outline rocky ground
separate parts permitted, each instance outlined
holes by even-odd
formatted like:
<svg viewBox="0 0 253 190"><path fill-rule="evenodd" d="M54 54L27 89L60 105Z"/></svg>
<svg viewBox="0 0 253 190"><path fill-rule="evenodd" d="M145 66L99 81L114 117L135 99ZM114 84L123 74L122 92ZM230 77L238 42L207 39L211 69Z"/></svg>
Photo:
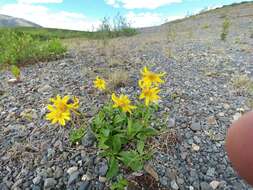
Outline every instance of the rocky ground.
<svg viewBox="0 0 253 190"><path fill-rule="evenodd" d="M224 147L224 140L228 126L242 114L250 110L253 106L251 88L253 73L252 63L253 59L252 17L253 3L235 7L231 7L195 16L185 20L164 25L158 28L142 31L139 35L129 38L121 38L102 42L98 41L74 40L65 42L70 45L70 50L65 59L47 63L40 63L28 66L22 68L22 82L17 84L9 84L8 80L12 77L9 72L0 72L0 189L31 189L35 190L44 189L106 189L108 185L104 177L108 169L108 165L105 159L99 157L95 144L95 138L88 132L83 139L81 144L77 146L71 146L68 140L69 127L61 128L50 125L45 119L46 107L49 98L57 94L78 96L81 103L80 110L89 120L107 99L106 95L97 93L92 86L92 81L97 75L105 77L116 91L120 91L133 96L137 90L137 82L140 69L145 65L156 71L167 71L166 82L162 88L159 117L168 131L156 138L156 152L153 159L147 164L154 170L152 176L157 178L160 188L171 189L207 190L212 189L252 189L235 173L228 160ZM228 38L225 42L220 40L221 27L225 14L231 21ZM118 87L118 83L125 87Z"/></svg>

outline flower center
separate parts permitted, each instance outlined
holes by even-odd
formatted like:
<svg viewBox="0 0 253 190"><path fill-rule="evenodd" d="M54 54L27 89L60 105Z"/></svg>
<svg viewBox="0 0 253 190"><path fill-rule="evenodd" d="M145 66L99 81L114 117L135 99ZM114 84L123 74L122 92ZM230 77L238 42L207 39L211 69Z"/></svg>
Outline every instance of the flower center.
<svg viewBox="0 0 253 190"><path fill-rule="evenodd" d="M152 73L151 72L148 76L149 80L154 81L156 79L156 75Z"/></svg>
<svg viewBox="0 0 253 190"><path fill-rule="evenodd" d="M59 109L62 111L60 112L65 112L67 109L67 107L64 103L60 102L59 105Z"/></svg>

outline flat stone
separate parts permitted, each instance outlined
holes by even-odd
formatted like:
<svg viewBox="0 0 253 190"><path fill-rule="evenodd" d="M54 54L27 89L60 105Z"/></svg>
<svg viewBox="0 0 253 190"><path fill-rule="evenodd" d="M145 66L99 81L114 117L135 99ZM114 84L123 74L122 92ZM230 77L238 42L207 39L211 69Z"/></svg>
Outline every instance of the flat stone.
<svg viewBox="0 0 253 190"><path fill-rule="evenodd" d="M74 166L74 167L69 168L67 171L68 174L70 175L78 170L78 167Z"/></svg>
<svg viewBox="0 0 253 190"><path fill-rule="evenodd" d="M53 178L48 178L46 179L45 179L44 183L44 187L45 189L53 187L57 184L57 181Z"/></svg>
<svg viewBox="0 0 253 190"><path fill-rule="evenodd" d="M56 169L54 173L55 178L59 178L63 176L63 169L59 167L56 167Z"/></svg>
<svg viewBox="0 0 253 190"><path fill-rule="evenodd" d="M90 186L90 181L84 181L83 183L82 181L79 187L78 190L88 190Z"/></svg>
<svg viewBox="0 0 253 190"><path fill-rule="evenodd" d="M208 117L207 121L208 125L216 125L217 124L216 120L214 116L209 116L211 117Z"/></svg>
<svg viewBox="0 0 253 190"><path fill-rule="evenodd" d="M41 176L39 176L35 177L32 181L33 181L33 184L38 185L41 181Z"/></svg>
<svg viewBox="0 0 253 190"><path fill-rule="evenodd" d="M78 172L80 171L77 171L73 172L70 176L68 181L68 185L70 185L74 183L74 181L75 183L78 178L80 173Z"/></svg>
<svg viewBox="0 0 253 190"><path fill-rule="evenodd" d="M211 186L213 190L217 189L219 187L220 183L219 181L213 181L210 183L210 187Z"/></svg>
<svg viewBox="0 0 253 190"><path fill-rule="evenodd" d="M175 180L172 180L170 184L171 184L171 188L175 190L178 190L179 188L179 187Z"/></svg>
<svg viewBox="0 0 253 190"><path fill-rule="evenodd" d="M199 131L201 130L201 126L200 122L193 122L190 127L192 131L193 129L194 132Z"/></svg>

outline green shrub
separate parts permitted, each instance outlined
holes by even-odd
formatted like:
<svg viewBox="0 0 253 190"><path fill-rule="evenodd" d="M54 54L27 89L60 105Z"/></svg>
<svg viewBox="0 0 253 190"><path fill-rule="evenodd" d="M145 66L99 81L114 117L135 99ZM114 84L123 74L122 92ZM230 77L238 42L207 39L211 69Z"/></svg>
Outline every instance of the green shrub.
<svg viewBox="0 0 253 190"><path fill-rule="evenodd" d="M48 40L44 41L34 38L30 35L23 32L17 32L10 30L2 30L0 34L0 52L1 50L0 59L0 65L8 65L19 64L32 63L38 61L48 60L64 54L66 51L66 49L59 40L55 39Z"/></svg>
<svg viewBox="0 0 253 190"><path fill-rule="evenodd" d="M222 26L222 32L220 38L221 36L221 40L225 41L228 35L229 31L230 23L229 19L226 18L223 23Z"/></svg>

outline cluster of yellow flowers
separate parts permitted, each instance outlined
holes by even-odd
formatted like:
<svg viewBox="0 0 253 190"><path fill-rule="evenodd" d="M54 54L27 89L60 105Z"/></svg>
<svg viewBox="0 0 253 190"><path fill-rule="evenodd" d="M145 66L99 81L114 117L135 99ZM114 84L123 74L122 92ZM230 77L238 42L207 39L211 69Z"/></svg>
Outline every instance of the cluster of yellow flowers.
<svg viewBox="0 0 253 190"><path fill-rule="evenodd" d="M71 120L71 112L77 113L76 110L77 109L79 108L79 100L75 97L72 99L71 100L69 96L64 96L62 99L60 95L56 95L58 96L54 99L52 98L49 100L54 104L49 104L47 107L47 109L51 112L47 114L46 117L47 120L51 120L52 124L58 123L63 126L65 126L66 122L67 121Z"/></svg>
<svg viewBox="0 0 253 190"><path fill-rule="evenodd" d="M79 101L75 96L72 100L68 95L61 98L58 94L55 99L51 98L50 101L54 104L48 104L47 109L51 112L46 115L46 119L51 121L52 124L58 123L64 127L67 121L71 120L71 112L77 113L76 110L79 106ZM147 67L145 67L141 72L142 77L139 81L139 86L142 91L138 99L144 99L146 107L153 103L157 102L161 97L157 94L160 92L159 85L165 82L161 79L166 73L159 73L159 74L149 71ZM131 114L132 110L136 108L136 106L132 105L130 100L128 96L121 94L120 96L116 96L114 92L111 97L111 98L114 103L113 107L122 109L123 112L127 112ZM93 83L94 87L102 91L106 89L106 83L104 79L97 77Z"/></svg>
<svg viewBox="0 0 253 190"><path fill-rule="evenodd" d="M140 96L139 99L145 99L145 105L148 106L152 103L157 102L160 98L161 97L157 94L160 92L159 85L165 82L160 78L166 74L164 73L160 73L158 74L151 71L149 71L147 67L144 67L142 71L141 72L142 77L139 81L139 87L140 87L142 91ZM113 93L111 98L114 103L113 107L116 108L120 108L125 112L133 113L132 112L132 110L136 108L136 106L131 105L131 100L126 95L122 95L122 94L118 97ZM94 87L100 90L105 90L106 88L106 84L105 80L98 77L97 77L95 81L92 83L94 83Z"/></svg>
<svg viewBox="0 0 253 190"><path fill-rule="evenodd" d="M160 92L159 85L165 82L160 78L162 77L166 74L164 73L159 73L159 74L149 71L147 67L144 67L143 71L141 71L142 77L139 81L139 86L142 90L142 92L139 98L141 99L145 99L145 105L148 106L149 106L150 103L157 102L160 98L161 97L157 94Z"/></svg>

